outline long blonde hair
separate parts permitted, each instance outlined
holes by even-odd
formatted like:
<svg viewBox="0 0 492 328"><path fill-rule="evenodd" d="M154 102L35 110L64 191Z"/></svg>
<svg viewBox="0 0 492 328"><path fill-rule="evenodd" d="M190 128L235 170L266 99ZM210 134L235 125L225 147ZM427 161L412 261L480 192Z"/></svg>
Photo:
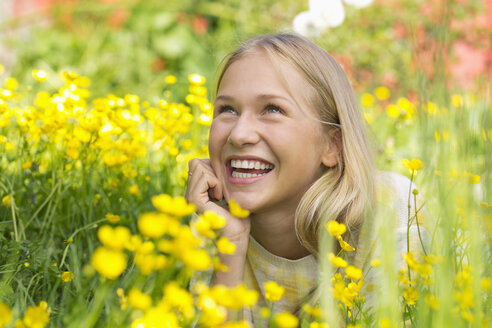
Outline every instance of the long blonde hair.
<svg viewBox="0 0 492 328"><path fill-rule="evenodd" d="M372 152L367 138L360 111L353 90L343 69L328 53L309 40L293 34L260 35L248 41L225 58L218 76L215 92L217 94L224 73L231 64L249 54L264 50L273 61L280 59L291 65L302 75L312 88L308 101L318 112L318 120L325 125L332 142L339 145L338 162L334 167L326 168L321 177L309 188L300 201L295 214L296 233L301 243L313 254L317 255L320 230L328 220L336 220L346 225L351 234L355 235L369 209L371 209L374 196L374 177L375 167Z"/></svg>

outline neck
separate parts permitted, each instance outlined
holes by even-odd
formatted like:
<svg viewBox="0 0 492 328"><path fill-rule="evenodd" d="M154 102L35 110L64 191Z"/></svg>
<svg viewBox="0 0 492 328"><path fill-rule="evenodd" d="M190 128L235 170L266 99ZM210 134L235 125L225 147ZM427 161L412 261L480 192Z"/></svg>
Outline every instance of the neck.
<svg viewBox="0 0 492 328"><path fill-rule="evenodd" d="M269 213L253 214L251 217L251 234L255 239L259 243L267 250L271 253L280 257L295 260L306 256L310 254L308 250L302 246L295 233L295 210L285 210L283 211L277 211L274 213Z"/></svg>

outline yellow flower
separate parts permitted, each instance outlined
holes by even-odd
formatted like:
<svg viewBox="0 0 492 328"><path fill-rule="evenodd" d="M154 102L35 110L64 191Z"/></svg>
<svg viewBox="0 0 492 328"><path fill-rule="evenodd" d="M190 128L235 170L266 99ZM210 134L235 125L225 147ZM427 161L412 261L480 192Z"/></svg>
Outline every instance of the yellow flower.
<svg viewBox="0 0 492 328"><path fill-rule="evenodd" d="M43 82L49 77L48 73L42 70L38 70L34 69L33 71L32 69L32 75L35 80L39 82Z"/></svg>
<svg viewBox="0 0 492 328"><path fill-rule="evenodd" d="M123 311L124 310L127 308L128 298L125 296L124 291L122 288L118 288L116 291L116 293L119 299L120 307Z"/></svg>
<svg viewBox="0 0 492 328"><path fill-rule="evenodd" d="M304 304L302 307L303 310L309 315L319 319L323 316L322 310L318 307L316 306L312 306L308 304Z"/></svg>
<svg viewBox="0 0 492 328"><path fill-rule="evenodd" d="M29 161L29 160L25 162L22 165L22 169L26 170L32 167L33 161Z"/></svg>
<svg viewBox="0 0 492 328"><path fill-rule="evenodd" d="M207 222L211 229L217 230L218 229L225 227L226 223L226 219L212 211L205 211L205 212L199 215L199 219L202 219Z"/></svg>
<svg viewBox="0 0 492 328"><path fill-rule="evenodd" d="M73 280L74 276L74 274L69 271L66 271L62 273L61 278L63 281L64 282L69 282Z"/></svg>
<svg viewBox="0 0 492 328"><path fill-rule="evenodd" d="M200 85L204 84L206 80L205 77L202 76L198 74L192 74L188 76L188 79L190 83L196 85Z"/></svg>
<svg viewBox="0 0 492 328"><path fill-rule="evenodd" d="M119 215L115 215L110 213L107 213L105 216L106 219L111 223L115 224L119 222L120 221L120 217Z"/></svg>
<svg viewBox="0 0 492 328"><path fill-rule="evenodd" d="M292 314L288 312L281 312L283 313L276 314L274 317L274 321L279 328L294 328L298 327L299 323L299 319L295 316Z"/></svg>
<svg viewBox="0 0 492 328"><path fill-rule="evenodd" d="M378 98L380 100L385 100L389 98L390 97L390 93L389 89L383 86L380 86L375 89L374 93L377 99Z"/></svg>
<svg viewBox="0 0 492 328"><path fill-rule="evenodd" d="M29 306L26 311L22 319L18 319L15 323L15 327L30 328L42 328L46 326L49 322L49 313L50 311L45 301L43 301L37 306Z"/></svg>
<svg viewBox="0 0 492 328"><path fill-rule="evenodd" d="M6 326L11 322L12 318L12 314L11 310L5 303L1 302L0 303L0 328L2 328Z"/></svg>
<svg viewBox="0 0 492 328"><path fill-rule="evenodd" d="M418 270L418 269L420 265L414 258L413 255L414 254L410 252L406 254L402 254L402 256L406 262L410 269L414 270Z"/></svg>
<svg viewBox="0 0 492 328"><path fill-rule="evenodd" d="M387 115L393 118L398 118L400 115L400 110L396 105L392 104L391 104L386 107L386 111Z"/></svg>
<svg viewBox="0 0 492 328"><path fill-rule="evenodd" d="M416 171L420 170L423 166L423 164L421 160L417 158L415 158L409 161L408 159L402 159L401 163L411 171Z"/></svg>
<svg viewBox="0 0 492 328"><path fill-rule="evenodd" d="M259 296L257 291L248 289L244 284L240 284L235 288L231 290L231 295L235 302L231 308L234 309L239 309L245 307L250 307L256 304L257 300L258 300Z"/></svg>
<svg viewBox="0 0 492 328"><path fill-rule="evenodd" d="M130 305L131 306L136 309L138 309L144 311L151 307L152 305L152 300L150 296L144 293L143 293L138 289L134 287L129 291L128 296L128 301Z"/></svg>
<svg viewBox="0 0 492 328"><path fill-rule="evenodd" d="M138 185L134 184L130 186L128 190L130 194L134 195L138 195L139 191L139 189Z"/></svg>
<svg viewBox="0 0 492 328"><path fill-rule="evenodd" d="M381 264L381 260L377 259L373 259L370 264L371 264L371 266L376 268L380 266Z"/></svg>
<svg viewBox="0 0 492 328"><path fill-rule="evenodd" d="M380 327L383 328L390 328L392 327L391 322L388 318L382 318L380 321Z"/></svg>
<svg viewBox="0 0 492 328"><path fill-rule="evenodd" d="M163 303L174 308L177 310L187 318L192 318L195 313L193 296L186 290L180 287L177 282L171 280L164 288Z"/></svg>
<svg viewBox="0 0 492 328"><path fill-rule="evenodd" d="M144 253L138 252L134 258L135 263L139 269L141 274L148 275L155 271L161 270L165 268L169 263L168 259L165 255L161 254L154 254Z"/></svg>
<svg viewBox="0 0 492 328"><path fill-rule="evenodd" d="M481 289L485 291L489 291L490 290L492 286L492 282L490 278L486 277L485 277L481 280L480 285Z"/></svg>
<svg viewBox="0 0 492 328"><path fill-rule="evenodd" d="M451 95L451 102L454 107L460 107L464 105L464 100L463 96L462 96L458 94L455 94Z"/></svg>
<svg viewBox="0 0 492 328"><path fill-rule="evenodd" d="M12 199L10 195L7 195L2 198L2 204L3 206L8 208L11 207L12 201Z"/></svg>
<svg viewBox="0 0 492 328"><path fill-rule="evenodd" d="M165 83L169 84L171 85L176 83L177 81L177 80L176 76L172 75L169 75L165 77Z"/></svg>
<svg viewBox="0 0 492 328"><path fill-rule="evenodd" d="M197 249L187 249L182 252L181 257L183 262L189 267L193 269L202 271L208 269L212 263L209 254L205 250L201 249L195 250Z"/></svg>
<svg viewBox="0 0 492 328"><path fill-rule="evenodd" d="M224 272L229 272L229 267L220 262L220 259L217 257L216 256L213 260L213 269L216 270Z"/></svg>
<svg viewBox="0 0 492 328"><path fill-rule="evenodd" d="M215 233L211 227L209 221L208 221L201 216L200 217L199 215L198 220L192 222L191 226L201 235L205 237L211 238L215 238Z"/></svg>
<svg viewBox="0 0 492 328"><path fill-rule="evenodd" d="M339 223L335 220L330 220L326 225L326 227L331 236L337 237L340 236L346 232L346 227L343 223Z"/></svg>
<svg viewBox="0 0 492 328"><path fill-rule="evenodd" d="M475 319L473 315L474 314L472 314L468 311L467 310L463 310L461 313L462 318L467 321L471 323L473 323Z"/></svg>
<svg viewBox="0 0 492 328"><path fill-rule="evenodd" d="M411 286L407 286L403 292L403 296L405 300L408 305L414 305L418 299L419 298L419 294L418 290Z"/></svg>
<svg viewBox="0 0 492 328"><path fill-rule="evenodd" d="M240 320L242 321L234 321L228 322L218 327L219 328L251 328L253 327L251 323L249 321L245 320Z"/></svg>
<svg viewBox="0 0 492 328"><path fill-rule="evenodd" d="M347 268L346 266L345 272L348 277L354 280L358 280L362 278L363 273L361 269L358 268L351 265L350 264Z"/></svg>
<svg viewBox="0 0 492 328"><path fill-rule="evenodd" d="M439 107L436 103L429 101L426 106L424 104L424 109L426 109L429 115L439 115L440 112Z"/></svg>
<svg viewBox="0 0 492 328"><path fill-rule="evenodd" d="M14 78L10 77L6 79L4 85L7 90L12 91L16 90L18 87L18 81Z"/></svg>
<svg viewBox="0 0 492 328"><path fill-rule="evenodd" d="M271 312L269 308L263 307L260 310L260 316L263 318L268 318L270 316Z"/></svg>
<svg viewBox="0 0 492 328"><path fill-rule="evenodd" d="M114 250L104 247L98 247L94 252L91 259L91 263L94 268L98 273L107 278L113 280L117 278L122 274L126 267L127 259L126 255L120 251Z"/></svg>
<svg viewBox="0 0 492 328"><path fill-rule="evenodd" d="M425 298L426 303L433 309L436 310L440 309L439 308L439 300L434 296L430 294L427 294Z"/></svg>
<svg viewBox="0 0 492 328"><path fill-rule="evenodd" d="M229 209L232 216L239 218L247 218L250 214L251 213L247 210L246 209L242 209L238 203L231 199L229 202Z"/></svg>
<svg viewBox="0 0 492 328"><path fill-rule="evenodd" d="M98 230L97 234L99 239L105 246L115 250L122 250L129 241L131 236L130 230L126 227L120 226L113 228L108 225L102 225Z"/></svg>
<svg viewBox="0 0 492 328"><path fill-rule="evenodd" d="M346 242L345 242L341 236L338 236L337 239L339 243L341 248L346 251L355 251L355 248L350 245Z"/></svg>
<svg viewBox="0 0 492 328"><path fill-rule="evenodd" d="M430 253L431 254L425 255L422 256L422 257L426 263L431 264L435 264L439 262L440 262L441 258L440 257Z"/></svg>
<svg viewBox="0 0 492 328"><path fill-rule="evenodd" d="M343 259L339 257L334 255L333 253L329 253L328 256L329 259L334 267L339 267L344 268L348 265L347 262Z"/></svg>
<svg viewBox="0 0 492 328"><path fill-rule="evenodd" d="M13 150L15 148L14 144L10 142L6 142L5 145L5 149L8 150Z"/></svg>
<svg viewBox="0 0 492 328"><path fill-rule="evenodd" d="M284 287L277 284L277 283L273 281L269 281L264 284L265 294L265 298L271 301L272 302L276 302L280 300L283 296L285 291Z"/></svg>
<svg viewBox="0 0 492 328"><path fill-rule="evenodd" d="M134 320L131 324L131 328L151 327L162 328L177 328L181 327L178 322L178 319L175 313L171 312L164 306L158 306L150 308L146 311L143 317Z"/></svg>
<svg viewBox="0 0 492 328"><path fill-rule="evenodd" d="M161 213L153 212L145 213L140 216L138 222L138 228L140 232L145 236L151 238L159 238L163 236L168 230L169 225L169 221L172 220L168 215Z"/></svg>
<svg viewBox="0 0 492 328"><path fill-rule="evenodd" d="M374 98L371 94L367 93L364 93L361 98L361 102L364 107L369 107L373 106L374 102Z"/></svg>
<svg viewBox="0 0 492 328"><path fill-rule="evenodd" d="M309 328L329 328L329 325L327 323L311 322L309 326Z"/></svg>
<svg viewBox="0 0 492 328"><path fill-rule="evenodd" d="M152 198L152 202L154 206L158 211L172 215L178 217L182 217L190 215L196 211L196 206L187 202L185 198L181 196L173 198L169 195L165 194L154 196Z"/></svg>
<svg viewBox="0 0 492 328"><path fill-rule="evenodd" d="M470 178L471 182L475 184L479 183L480 181L480 176L478 175L471 175Z"/></svg>
<svg viewBox="0 0 492 328"><path fill-rule="evenodd" d="M217 244L217 248L220 253L227 254L234 254L236 247L236 245L232 243L225 237L222 237L218 239Z"/></svg>

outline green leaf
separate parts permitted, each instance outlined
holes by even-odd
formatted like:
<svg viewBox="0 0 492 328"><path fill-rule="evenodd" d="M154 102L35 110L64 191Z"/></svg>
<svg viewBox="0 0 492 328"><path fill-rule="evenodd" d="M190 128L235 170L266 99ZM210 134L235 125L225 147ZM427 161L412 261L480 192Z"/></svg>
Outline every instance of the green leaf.
<svg viewBox="0 0 492 328"><path fill-rule="evenodd" d="M11 286L5 283L0 283L0 301L7 301L7 303L9 303L8 300L14 298L14 292Z"/></svg>
<svg viewBox="0 0 492 328"><path fill-rule="evenodd" d="M181 27L176 27L170 31L170 33L162 35L159 35L153 38L153 46L156 52L157 52L165 58L176 59L184 55L188 51L191 40L189 32L185 28Z"/></svg>

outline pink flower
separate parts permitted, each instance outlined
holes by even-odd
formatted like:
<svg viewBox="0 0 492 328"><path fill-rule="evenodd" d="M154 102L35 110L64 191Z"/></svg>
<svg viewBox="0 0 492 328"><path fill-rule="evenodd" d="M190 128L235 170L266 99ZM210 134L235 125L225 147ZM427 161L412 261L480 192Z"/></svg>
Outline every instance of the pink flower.
<svg viewBox="0 0 492 328"><path fill-rule="evenodd" d="M460 83L464 87L470 87L476 77L485 72L487 68L487 62L488 56L487 52L473 47L464 41L460 40L454 43L452 49L456 59L455 63L449 67L454 80Z"/></svg>

